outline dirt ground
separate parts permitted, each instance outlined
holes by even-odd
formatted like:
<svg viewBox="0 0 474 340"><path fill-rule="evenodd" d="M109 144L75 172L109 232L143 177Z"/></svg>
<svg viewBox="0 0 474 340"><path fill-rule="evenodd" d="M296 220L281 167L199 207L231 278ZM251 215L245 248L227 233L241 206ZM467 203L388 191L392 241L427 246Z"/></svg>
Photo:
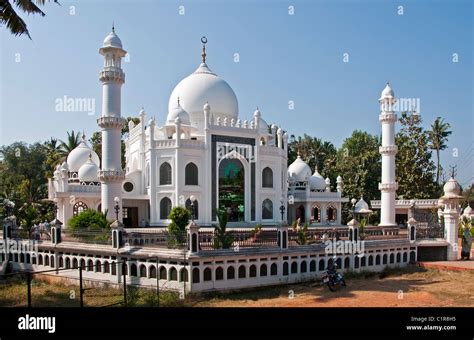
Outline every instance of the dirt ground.
<svg viewBox="0 0 474 340"><path fill-rule="evenodd" d="M386 275L373 274L366 277L362 274L350 275L346 277L347 286L339 288L336 292L332 292L326 287L321 285L317 282L260 289L224 294L212 294L201 297L193 306L208 307L437 307L474 306L474 271L453 271L422 268L413 266L400 272L390 272Z"/></svg>

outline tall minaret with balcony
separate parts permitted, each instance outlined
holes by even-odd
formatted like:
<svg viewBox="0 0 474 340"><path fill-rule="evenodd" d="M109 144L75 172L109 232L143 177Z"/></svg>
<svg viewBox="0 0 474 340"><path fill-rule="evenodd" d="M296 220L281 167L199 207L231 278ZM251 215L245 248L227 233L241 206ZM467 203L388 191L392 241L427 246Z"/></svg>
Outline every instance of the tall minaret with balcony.
<svg viewBox="0 0 474 340"><path fill-rule="evenodd" d="M394 111L394 105L396 101L393 91L388 82L379 99L381 111L379 117L382 127L382 145L379 149L382 159L382 180L379 184L379 189L381 192L381 211L380 226L396 226L395 215L395 197L398 186L395 175L395 157L398 149L395 143L395 124L397 117Z"/></svg>
<svg viewBox="0 0 474 340"><path fill-rule="evenodd" d="M115 32L114 27L112 27L112 31L105 39L99 52L104 58L104 66L98 78L102 83L102 115L98 120L98 124L101 129L102 137L102 154L101 169L99 172L99 178L101 182L101 209L104 213L106 210L108 219L115 219L115 203L114 199L118 197L119 210L118 219L120 222L122 218L122 183L125 177L125 173L122 169L121 158L121 131L125 120L121 116L121 88L125 80L125 75L121 68L121 59L125 56L127 52L123 50L121 41Z"/></svg>

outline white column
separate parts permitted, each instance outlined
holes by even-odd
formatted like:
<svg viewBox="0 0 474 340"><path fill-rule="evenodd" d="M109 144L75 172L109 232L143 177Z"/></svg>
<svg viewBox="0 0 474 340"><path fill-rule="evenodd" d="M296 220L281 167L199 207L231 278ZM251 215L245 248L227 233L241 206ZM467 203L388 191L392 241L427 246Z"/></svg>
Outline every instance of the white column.
<svg viewBox="0 0 474 340"><path fill-rule="evenodd" d="M380 226L396 226L395 217L395 197L398 186L395 175L395 156L398 150L395 144L395 124L397 117L393 110L393 105L396 100L388 83L379 100L381 107L381 114L378 116L382 126L382 145L379 149L382 159L382 180L379 184L379 189L381 192L381 215Z"/></svg>
<svg viewBox="0 0 474 340"><path fill-rule="evenodd" d="M149 128L149 134L150 168L150 172L149 176L150 180L150 225L156 224L158 220L157 201L157 175L158 177L157 168L157 164L155 144L154 136L155 126L155 121L153 118L149 123L148 130Z"/></svg>
<svg viewBox="0 0 474 340"><path fill-rule="evenodd" d="M102 115L97 121L102 131L102 156L101 169L99 172L99 178L101 182L101 208L103 212L107 211L107 217L110 219L115 219L115 205L114 198L119 197L119 213L118 220L121 221L122 217L122 183L125 177L125 173L122 169L121 158L121 130L125 121L121 116L121 88L125 80L125 75L120 66L120 61L127 53L122 47L120 40L116 35L114 28L104 42L104 45L100 48L99 53L104 56L104 60L111 60L112 64L105 62L103 70L100 72L99 79L102 83Z"/></svg>

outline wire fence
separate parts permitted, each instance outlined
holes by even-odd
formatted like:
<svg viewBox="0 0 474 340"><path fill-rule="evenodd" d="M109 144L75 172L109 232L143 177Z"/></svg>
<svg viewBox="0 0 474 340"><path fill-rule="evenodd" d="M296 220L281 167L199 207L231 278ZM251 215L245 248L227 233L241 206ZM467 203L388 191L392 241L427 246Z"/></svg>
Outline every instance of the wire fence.
<svg viewBox="0 0 474 340"><path fill-rule="evenodd" d="M161 283L161 290L165 290L160 293L160 285L157 279L155 287L139 288L133 284L133 273L129 273L126 261L106 263L94 263L83 261L78 261L70 268L62 268L39 271L26 271L16 272L0 275L0 307L83 307L146 306L158 307L163 299L169 304L173 301L177 304L186 298L185 289L181 292L171 292L166 290L166 281ZM115 283L105 280L91 279L91 273L106 273L116 277Z"/></svg>

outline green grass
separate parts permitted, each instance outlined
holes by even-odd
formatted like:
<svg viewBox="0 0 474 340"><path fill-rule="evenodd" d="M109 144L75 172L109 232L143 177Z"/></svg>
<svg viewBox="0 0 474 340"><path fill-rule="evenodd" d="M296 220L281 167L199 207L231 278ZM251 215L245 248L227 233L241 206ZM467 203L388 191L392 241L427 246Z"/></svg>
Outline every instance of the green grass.
<svg viewBox="0 0 474 340"><path fill-rule="evenodd" d="M80 301L79 286L67 283L51 283L44 281L33 279L31 286L32 307L80 307ZM156 290L147 289L127 286L127 301L129 307L173 307L186 306L190 299L181 299L179 293L161 291L159 295L159 304ZM0 279L0 307L23 307L27 306L27 282L25 278L19 275ZM84 307L123 306L123 288L117 288L107 285L99 287L86 286L83 299Z"/></svg>

